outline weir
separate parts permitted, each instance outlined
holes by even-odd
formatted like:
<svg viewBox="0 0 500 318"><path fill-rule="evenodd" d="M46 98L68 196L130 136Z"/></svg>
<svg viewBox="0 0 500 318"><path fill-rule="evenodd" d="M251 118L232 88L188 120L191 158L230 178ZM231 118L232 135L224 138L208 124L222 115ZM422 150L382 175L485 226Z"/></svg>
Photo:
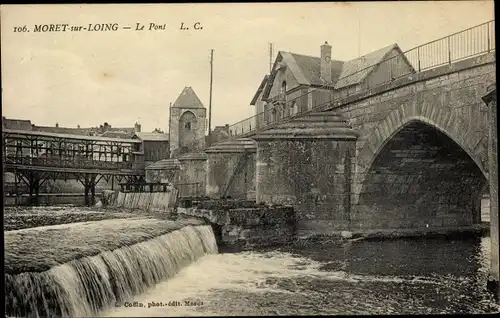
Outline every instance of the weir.
<svg viewBox="0 0 500 318"><path fill-rule="evenodd" d="M53 267L45 272L26 272L15 275L5 274L6 308L6 315L18 317L81 317L98 315L100 311L118 305L122 305L126 301L131 301L131 297L144 292L155 285L170 278L183 268L204 255L219 253L211 226L187 226L146 241L109 251L105 250L96 255L81 258Z"/></svg>

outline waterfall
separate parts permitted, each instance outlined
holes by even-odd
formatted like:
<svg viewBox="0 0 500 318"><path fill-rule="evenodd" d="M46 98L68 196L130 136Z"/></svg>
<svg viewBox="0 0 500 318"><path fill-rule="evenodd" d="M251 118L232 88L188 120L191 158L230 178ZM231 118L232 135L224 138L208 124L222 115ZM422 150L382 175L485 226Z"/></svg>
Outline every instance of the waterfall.
<svg viewBox="0 0 500 318"><path fill-rule="evenodd" d="M104 251L97 255L74 260L70 262L54 267L44 272L32 272L15 275L5 274L6 290L6 315L20 317L84 317L95 316L101 310L115 306L129 300L133 296L144 292L152 286L173 276L181 269L206 254L214 254L218 252L214 235L210 226L187 226L180 229L144 242L124 247L111 251Z"/></svg>

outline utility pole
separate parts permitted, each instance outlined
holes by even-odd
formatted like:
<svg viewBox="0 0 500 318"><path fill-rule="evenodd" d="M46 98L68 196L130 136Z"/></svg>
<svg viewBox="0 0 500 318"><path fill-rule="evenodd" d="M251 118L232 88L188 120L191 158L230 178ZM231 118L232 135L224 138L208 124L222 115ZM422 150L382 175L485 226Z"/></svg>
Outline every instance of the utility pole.
<svg viewBox="0 0 500 318"><path fill-rule="evenodd" d="M357 10L358 16L358 57L362 56L361 55L361 47L360 49L361 43L361 20L360 13L360 9L359 5Z"/></svg>
<svg viewBox="0 0 500 318"><path fill-rule="evenodd" d="M209 105L209 109L208 128L208 134L210 137L211 133L211 114L212 100L213 72L213 54L214 50L212 49L211 48L210 63L210 86Z"/></svg>
<svg viewBox="0 0 500 318"><path fill-rule="evenodd" d="M271 74L272 70L272 66L273 50L273 43L269 43L269 74Z"/></svg>
<svg viewBox="0 0 500 318"><path fill-rule="evenodd" d="M171 135L171 126L172 108L172 104L170 101L169 110L169 125L168 129L169 151L169 158L171 158L172 152Z"/></svg>

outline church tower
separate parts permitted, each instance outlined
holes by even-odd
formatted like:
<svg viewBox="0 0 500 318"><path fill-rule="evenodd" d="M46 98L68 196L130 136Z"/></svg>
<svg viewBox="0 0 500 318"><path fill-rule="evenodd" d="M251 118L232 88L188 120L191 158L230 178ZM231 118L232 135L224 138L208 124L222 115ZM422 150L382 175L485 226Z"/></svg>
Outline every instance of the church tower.
<svg viewBox="0 0 500 318"><path fill-rule="evenodd" d="M194 142L198 146L205 147L205 141L206 115L206 109L194 91L191 87L185 87L170 109L170 125L169 129L170 137L170 153L172 154L174 150L185 147L187 150L191 150Z"/></svg>

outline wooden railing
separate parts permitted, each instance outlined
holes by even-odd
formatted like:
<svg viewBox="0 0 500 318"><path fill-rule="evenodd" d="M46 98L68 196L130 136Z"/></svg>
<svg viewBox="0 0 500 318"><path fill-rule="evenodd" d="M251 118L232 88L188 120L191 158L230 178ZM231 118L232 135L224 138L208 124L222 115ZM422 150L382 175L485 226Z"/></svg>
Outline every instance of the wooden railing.
<svg viewBox="0 0 500 318"><path fill-rule="evenodd" d="M170 192L173 187L173 185L169 183L132 183L129 182L125 183L121 183L119 184L121 188L121 192Z"/></svg>
<svg viewBox="0 0 500 318"><path fill-rule="evenodd" d="M3 160L5 164L11 164L33 166L53 167L62 168L87 169L98 169L121 170L133 170L133 163L128 161L124 162L112 161L100 161L84 158L52 157L31 157L27 156L23 157L17 156L4 156Z"/></svg>

